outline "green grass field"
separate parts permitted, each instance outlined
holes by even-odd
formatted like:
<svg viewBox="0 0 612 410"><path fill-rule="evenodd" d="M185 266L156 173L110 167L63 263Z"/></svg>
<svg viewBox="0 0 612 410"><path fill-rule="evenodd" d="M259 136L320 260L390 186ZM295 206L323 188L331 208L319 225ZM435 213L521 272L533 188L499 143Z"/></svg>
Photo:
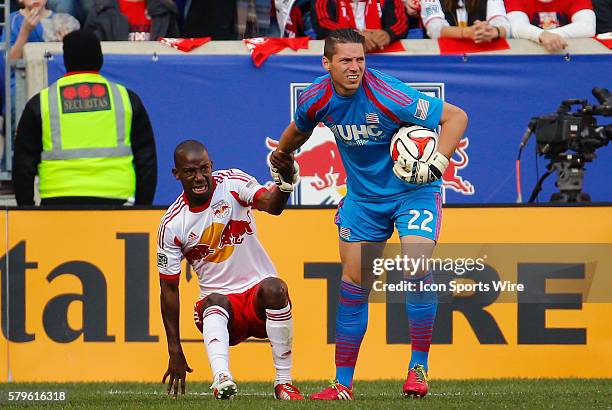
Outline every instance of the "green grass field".
<svg viewBox="0 0 612 410"><path fill-rule="evenodd" d="M208 408L213 406L221 408L275 409L280 408L309 409L334 407L348 409L427 408L580 408L612 408L612 380L557 379L549 380L506 379L502 380L467 381L432 381L432 393L424 399L405 399L400 396L402 382L398 380L355 383L356 401L352 402L323 403L310 401L298 402L280 402L273 399L269 383L238 383L239 393L234 400L223 402L214 400L206 383L187 383L187 395L174 400L167 396L162 384L142 383L82 383L78 384L22 383L0 384L0 407L14 407L23 408L23 403L19 405L7 401L9 391L67 391L68 399L64 402L29 402L37 407L90 408L120 408L124 409L143 408ZM311 393L324 386L324 382L308 382L298 384L304 393Z"/></svg>

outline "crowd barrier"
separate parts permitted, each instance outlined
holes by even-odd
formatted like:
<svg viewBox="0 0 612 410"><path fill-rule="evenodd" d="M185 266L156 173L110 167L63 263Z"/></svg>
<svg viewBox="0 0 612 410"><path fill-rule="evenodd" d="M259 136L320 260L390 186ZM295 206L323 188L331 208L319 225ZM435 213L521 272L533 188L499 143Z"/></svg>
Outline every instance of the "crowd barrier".
<svg viewBox="0 0 612 410"><path fill-rule="evenodd" d="M160 381L167 365L167 347L160 313L158 276L154 262L157 226L164 210L9 210L0 213L2 335L0 339L0 381ZM612 309L612 251L612 206L592 207L527 207L445 208L440 247L459 243L489 254L487 273L528 287L528 293L510 292L512 297L504 300L497 294L477 305L468 305L460 295L440 303L431 353L431 375L437 379L494 378L612 377L612 329L608 324ZM256 212L258 234L283 279L289 284L295 325L294 348L294 377L298 379L324 379L333 375L334 319L340 268L332 209L293 210L276 217ZM404 304L371 299L369 328L362 348L356 374L357 379L400 378L405 374L409 350ZM192 307L199 293L196 275L184 268L180 281L181 303L180 325L184 351L193 371L187 379L209 381L210 372L200 335L193 324ZM231 368L237 380L273 380L273 368L269 344L251 340L231 349ZM497 244L513 244L523 249L493 258Z"/></svg>
<svg viewBox="0 0 612 410"><path fill-rule="evenodd" d="M159 205L171 203L175 196L174 180L171 174L173 148L182 139L197 138L207 145L217 168L237 167L257 177L262 183L270 179L266 159L285 126L291 121L297 97L314 78L325 73L321 64L321 42L313 41L309 49L297 53L286 52L270 57L261 68L255 68L242 42L212 42L187 55L158 43L134 45L104 44L106 55L102 73L112 80L125 84L139 94L148 110L155 132L157 144L159 182L154 202ZM468 113L470 120L465 136L444 178L443 197L447 203L510 203L516 201L515 164L519 142L531 117L554 112L562 100L573 98L589 98L592 103L591 89L596 86L611 88L612 53L593 39L572 40L566 54L543 54L539 45L523 40L510 40L511 49L493 53L464 56L440 56L434 40L405 40L406 52L368 56L368 65L393 75L422 91L437 96L461 107ZM302 171L302 182L292 198L293 205L335 205L346 191L346 178L330 131L320 126L298 155ZM45 44L26 45L26 60L29 96L64 74L60 44ZM607 177L612 154L612 147L604 147L597 152L599 157L587 165L584 189L596 201L612 201L612 185ZM523 194L526 198L547 163L542 159L536 163L532 140L523 155ZM544 187L539 201L546 202L555 188L552 176Z"/></svg>

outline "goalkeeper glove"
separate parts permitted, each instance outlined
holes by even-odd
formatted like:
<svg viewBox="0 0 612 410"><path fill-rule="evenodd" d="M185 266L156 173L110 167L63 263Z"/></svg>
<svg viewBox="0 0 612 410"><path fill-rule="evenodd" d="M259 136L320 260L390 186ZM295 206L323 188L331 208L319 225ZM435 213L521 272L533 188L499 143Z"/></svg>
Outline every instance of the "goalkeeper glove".
<svg viewBox="0 0 612 410"><path fill-rule="evenodd" d="M281 174L279 173L277 168L271 165L270 168L270 172L273 179L279 190L283 192L288 193L293 191L293 186L299 182L299 167L298 163L294 160L293 165L294 170L291 182L285 180Z"/></svg>
<svg viewBox="0 0 612 410"><path fill-rule="evenodd" d="M437 152L426 162L416 161L408 159L402 156L398 157L394 164L393 171L398 178L406 182L413 184L425 184L433 182L441 178L449 164L449 160L443 155Z"/></svg>

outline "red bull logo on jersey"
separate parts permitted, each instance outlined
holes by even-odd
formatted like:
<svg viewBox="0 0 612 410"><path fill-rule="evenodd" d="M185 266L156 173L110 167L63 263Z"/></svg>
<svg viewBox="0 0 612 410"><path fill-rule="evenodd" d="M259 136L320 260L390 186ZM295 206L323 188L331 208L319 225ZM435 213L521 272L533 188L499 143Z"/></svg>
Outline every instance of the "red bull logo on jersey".
<svg viewBox="0 0 612 410"><path fill-rule="evenodd" d="M198 244L192 249L187 253L185 255L186 259L191 262L207 258L210 254L211 256L216 251L207 244Z"/></svg>
<svg viewBox="0 0 612 410"><path fill-rule="evenodd" d="M243 242L245 235L253 235L253 230L250 224L250 221L238 220L230 220L225 226L220 238L220 242L218 246L219 249L228 246L239 244Z"/></svg>
<svg viewBox="0 0 612 410"><path fill-rule="evenodd" d="M207 262L220 263L226 260L233 254L236 245L242 244L246 236L255 234L250 217L249 220L234 220L230 219L227 223L214 222L204 230L200 239L199 243L186 253L185 257L191 262L203 260Z"/></svg>
<svg viewBox="0 0 612 410"><path fill-rule="evenodd" d="M212 207L213 217L219 219L226 218L230 211L231 211L231 207L226 201L222 200L212 205Z"/></svg>

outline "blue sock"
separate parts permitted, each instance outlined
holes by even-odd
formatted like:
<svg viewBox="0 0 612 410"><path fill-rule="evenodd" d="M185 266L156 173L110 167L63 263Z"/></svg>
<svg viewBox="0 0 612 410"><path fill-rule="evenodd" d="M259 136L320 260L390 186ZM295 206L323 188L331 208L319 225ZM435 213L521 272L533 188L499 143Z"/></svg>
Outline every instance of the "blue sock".
<svg viewBox="0 0 612 410"><path fill-rule="evenodd" d="M335 353L336 375L336 379L340 383L348 387L352 387L354 372L360 346L364 336L367 327L368 315L368 300L369 290L356 285L341 281L340 296L336 317L336 349Z"/></svg>
<svg viewBox="0 0 612 410"><path fill-rule="evenodd" d="M428 370L428 356L431 343L434 322L437 309L437 293L431 290L423 291L419 290L420 283L429 284L433 284L433 277L431 272L420 278L408 279L409 282L415 283L417 290L406 292L406 311L409 319L411 344L411 357L408 369L412 368L417 364L422 364L427 372Z"/></svg>

